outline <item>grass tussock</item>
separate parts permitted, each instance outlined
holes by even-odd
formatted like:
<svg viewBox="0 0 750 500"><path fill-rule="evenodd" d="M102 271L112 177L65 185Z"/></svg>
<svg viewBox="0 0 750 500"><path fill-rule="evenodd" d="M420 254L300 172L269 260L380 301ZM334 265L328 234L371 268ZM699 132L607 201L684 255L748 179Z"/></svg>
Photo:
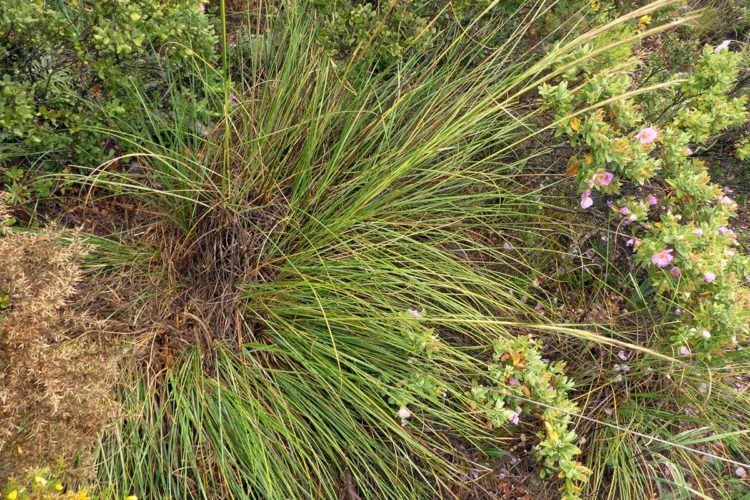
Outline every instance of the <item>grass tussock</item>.
<svg viewBox="0 0 750 500"><path fill-rule="evenodd" d="M132 302L134 311L160 311L160 315L139 315L138 327L153 320L158 337L137 341L148 348L168 344L171 330L157 326L179 317L183 354L153 376L136 381L124 404L132 410L117 432L102 443L99 457L101 481L121 492L178 497L337 498L346 489L364 497L399 498L465 490L465 477L489 456L500 456L509 434L483 417L471 396L472 385L483 376L494 340L511 337L514 327L543 321L533 307L544 303L543 291L532 284L547 256L529 244L531 235L564 233L545 209L549 199L520 173L527 161L502 152L525 134L526 112L512 93L534 83L539 67L519 75L501 47L487 54L482 47L457 41L433 62L414 55L397 68L398 77L352 69L347 76L324 56L314 36L317 21L299 5L270 17L224 93L225 114L207 136L193 134L189 114L169 119L149 114L146 106L142 122L123 124L117 140L138 142L143 175L97 170L77 179L137 200L143 209L160 215L94 249L127 263L135 251L146 264L103 269L105 276L148 276L152 287ZM542 421L529 418L528 429L542 429ZM140 467L145 456L155 467ZM179 470L179 479L162 472Z"/></svg>
<svg viewBox="0 0 750 500"><path fill-rule="evenodd" d="M109 211L96 226L114 228L57 245L58 232L14 233L0 239L0 253L12 258L0 276L11 302L2 322L0 415L13 423L0 452L22 447L29 460L18 461L19 469L92 447L95 434L117 415L95 445L96 483L114 495L144 498L487 498L497 493L496 472L539 476L539 448L551 429L593 472L583 495L610 499L689 495L731 497L736 485L721 478L747 461L750 400L727 384L748 371L743 351L730 352L722 369L677 362L660 341L664 319L650 309L633 275L584 250L601 240L611 253L608 228L585 221L559 197L559 178L542 162L558 153L535 94L539 85L583 62L594 65L609 51L667 29L666 25L611 39L608 35L672 2L660 0L582 35L562 34L554 47L521 41L545 6L522 10L516 24L477 23L466 29L449 25L431 56L409 51L387 68L332 61L320 45L321 21L306 2L254 2L219 70L198 59L190 94L220 109L210 123L174 89L189 83L176 81L158 96L134 84L131 99L143 105L102 132L129 153L95 167L80 166L53 179L81 189L87 205L129 207ZM134 361L115 369L115 358L84 332L94 330L134 344ZM527 369L522 353L497 350L525 343L537 369L526 386L505 371ZM560 496L556 469L535 492L544 499ZM116 374L120 379L120 408L109 402ZM38 445L41 436L57 436L64 424L66 439ZM626 361L629 372L613 374L611 365ZM153 112L165 99L172 114ZM86 294L76 295L85 275ZM539 402L556 401L563 410Z"/></svg>

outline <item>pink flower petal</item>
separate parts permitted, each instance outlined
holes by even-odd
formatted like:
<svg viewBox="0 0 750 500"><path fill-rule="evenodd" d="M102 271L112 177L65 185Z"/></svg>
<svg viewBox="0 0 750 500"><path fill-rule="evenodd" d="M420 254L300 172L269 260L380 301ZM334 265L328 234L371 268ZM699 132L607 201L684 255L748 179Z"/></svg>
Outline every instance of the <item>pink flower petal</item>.
<svg viewBox="0 0 750 500"><path fill-rule="evenodd" d="M613 179L614 175L612 172L606 171L600 171L594 174L594 182L601 186L608 186Z"/></svg>
<svg viewBox="0 0 750 500"><path fill-rule="evenodd" d="M641 130L638 134L638 138L641 144L643 145L651 143L655 141L658 135L657 131L654 128L648 127Z"/></svg>
<svg viewBox="0 0 750 500"><path fill-rule="evenodd" d="M673 249L665 249L654 254L651 259L652 263L659 267L665 267L671 263L674 258L672 255Z"/></svg>
<svg viewBox="0 0 750 500"><path fill-rule="evenodd" d="M715 46L714 52L716 53L728 50L730 44L731 44L732 40L723 40L716 48Z"/></svg>
<svg viewBox="0 0 750 500"><path fill-rule="evenodd" d="M411 412L405 407L401 407L397 412L397 416L404 420L405 420L411 417Z"/></svg>

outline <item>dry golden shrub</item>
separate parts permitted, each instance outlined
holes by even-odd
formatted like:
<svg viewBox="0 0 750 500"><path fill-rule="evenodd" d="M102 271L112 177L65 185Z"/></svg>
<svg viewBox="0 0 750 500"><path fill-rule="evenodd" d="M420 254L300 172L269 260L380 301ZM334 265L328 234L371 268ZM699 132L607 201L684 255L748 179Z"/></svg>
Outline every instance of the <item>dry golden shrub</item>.
<svg viewBox="0 0 750 500"><path fill-rule="evenodd" d="M60 233L52 229L35 232L6 231L6 235L0 235L0 296L7 307L0 311L0 480L24 474L31 468L46 464L84 465L98 434L116 416L117 408L113 398L117 361L112 348L102 346L95 332L99 325L76 307L77 287L84 277L79 264L87 249L76 236L69 244L59 244ZM0 202L0 227L5 212Z"/></svg>

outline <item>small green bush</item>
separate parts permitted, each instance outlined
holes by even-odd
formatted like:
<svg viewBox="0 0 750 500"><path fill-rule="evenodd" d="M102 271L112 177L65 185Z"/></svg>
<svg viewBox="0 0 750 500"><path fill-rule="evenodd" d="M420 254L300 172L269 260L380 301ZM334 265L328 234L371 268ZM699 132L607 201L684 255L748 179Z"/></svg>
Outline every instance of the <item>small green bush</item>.
<svg viewBox="0 0 750 500"><path fill-rule="evenodd" d="M529 337L519 337L512 340L499 340L494 344L493 363L488 366L487 378L491 383L487 386L480 384L473 388L472 393L492 424L502 428L520 423L521 419L541 411L545 432L539 434L540 441L536 448L537 457L543 462L541 478L556 473L564 480L564 499L580 498L580 482L585 482L592 472L575 459L582 452L576 445L577 435L569 429L572 419L571 415L578 412L576 405L568 399L568 394L573 388L573 384L564 373L564 362L551 363L541 357L537 341Z"/></svg>
<svg viewBox="0 0 750 500"><path fill-rule="evenodd" d="M424 41L429 39L428 19L420 15L417 3L412 0L393 2L368 3L345 0L315 0L314 4L326 18L320 36L329 56L343 59L359 53L365 60L374 61L381 66L387 66L400 58L406 48L422 39Z"/></svg>
<svg viewBox="0 0 750 500"><path fill-rule="evenodd" d="M533 10L529 5L521 0L502 1L496 0L443 0L439 1L421 0L387 1L337 0L314 0L313 3L324 19L320 35L321 42L329 56L342 60L354 59L383 69L398 61L408 49L427 51L431 46L441 48L469 29L478 44L489 33L487 48L503 45L507 40L515 38L518 34L520 16L512 16L517 11L530 15ZM569 21L579 19L581 15L604 19L607 15L598 1L591 7L588 0L562 0L557 2L541 16L536 13L532 29L536 36L556 31L562 32ZM485 33L486 25L492 25ZM525 45L529 40L520 40Z"/></svg>
<svg viewBox="0 0 750 500"><path fill-rule="evenodd" d="M4 2L0 20L0 167L18 166L26 168L33 165L45 170L58 170L70 164L98 164L116 151L106 144L108 136L105 130L111 124L112 116L124 120L143 103L126 100L133 86L147 88L155 111L169 112L161 95L193 72L195 59L213 60L217 40L211 22L204 13L199 0L166 1L132 0L78 1L9 0Z"/></svg>

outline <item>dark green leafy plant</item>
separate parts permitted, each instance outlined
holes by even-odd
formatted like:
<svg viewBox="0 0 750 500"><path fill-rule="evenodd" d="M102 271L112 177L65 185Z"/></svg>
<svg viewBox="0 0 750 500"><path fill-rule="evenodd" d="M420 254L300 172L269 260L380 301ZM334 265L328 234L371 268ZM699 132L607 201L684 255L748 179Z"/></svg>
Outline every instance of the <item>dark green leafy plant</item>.
<svg viewBox="0 0 750 500"><path fill-rule="evenodd" d="M122 151L104 132L93 132L92 128L107 128L112 114L126 120L130 111L139 107L140 102L127 102L127 89L133 85L150 89L148 98L156 112L172 112L161 94L172 85L183 86L195 68L194 59L213 60L216 39L211 22L204 13L198 0L185 0L177 2L133 0L77 1L7 0L0 15L0 167L55 171L72 164L98 164ZM18 191L19 183L8 186L13 195L12 203L27 201ZM51 186L37 187L39 197L50 192Z"/></svg>
<svg viewBox="0 0 750 500"><path fill-rule="evenodd" d="M407 51L421 52L424 57L434 48L438 50L456 37L464 37L469 31L471 37L489 47L502 45L508 38L512 38L521 30L534 33L534 38L555 32L567 36L572 29L583 31L590 23L580 24L586 16L592 20L597 17L600 22L608 17L598 2L595 9L590 8L588 0L560 0L543 7L519 0L508 1L498 0L443 0L439 1L421 0L396 1L392 0L313 0L313 4L324 19L320 37L328 55L338 60L383 69L399 61ZM537 40L517 39L527 49Z"/></svg>

